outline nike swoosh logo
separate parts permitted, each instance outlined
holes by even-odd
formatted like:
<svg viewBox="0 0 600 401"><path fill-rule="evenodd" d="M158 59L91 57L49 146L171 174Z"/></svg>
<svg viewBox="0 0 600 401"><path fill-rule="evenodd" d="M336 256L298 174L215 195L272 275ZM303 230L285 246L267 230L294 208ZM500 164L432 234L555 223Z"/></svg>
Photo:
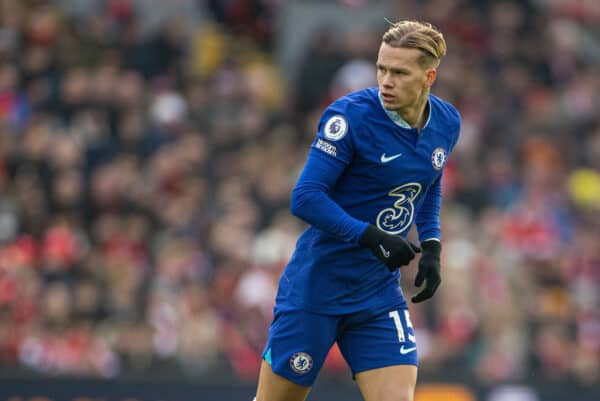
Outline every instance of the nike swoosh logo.
<svg viewBox="0 0 600 401"><path fill-rule="evenodd" d="M386 250L381 244L379 245L381 252L382 250L382 253L385 258L389 258L390 256L390 251Z"/></svg>
<svg viewBox="0 0 600 401"><path fill-rule="evenodd" d="M403 355L405 355L412 352L416 350L416 347L404 348L404 345L402 345L400 349L400 353Z"/></svg>
<svg viewBox="0 0 600 401"><path fill-rule="evenodd" d="M385 152L381 155L381 159L380 159L382 163L386 163L391 161L403 155L401 154L403 153L399 153L395 155L390 156L386 156Z"/></svg>

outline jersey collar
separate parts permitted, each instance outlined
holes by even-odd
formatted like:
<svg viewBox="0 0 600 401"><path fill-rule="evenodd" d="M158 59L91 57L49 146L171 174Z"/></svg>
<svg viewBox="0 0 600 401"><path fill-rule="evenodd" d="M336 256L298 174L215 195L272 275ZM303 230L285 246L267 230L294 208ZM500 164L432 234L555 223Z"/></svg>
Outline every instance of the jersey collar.
<svg viewBox="0 0 600 401"><path fill-rule="evenodd" d="M385 108L380 94L378 90L378 97L380 104L382 108L390 119L397 125L403 128L407 129L411 129L413 128L396 112ZM428 118L423 128L427 127L431 118L432 111L431 102L430 98L428 98Z"/></svg>

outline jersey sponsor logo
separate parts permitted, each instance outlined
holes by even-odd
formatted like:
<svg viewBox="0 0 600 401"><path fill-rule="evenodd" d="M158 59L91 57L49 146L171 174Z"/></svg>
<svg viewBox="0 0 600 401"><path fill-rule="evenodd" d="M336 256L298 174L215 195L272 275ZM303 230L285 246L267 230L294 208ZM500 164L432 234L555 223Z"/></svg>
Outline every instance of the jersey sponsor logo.
<svg viewBox="0 0 600 401"><path fill-rule="evenodd" d="M404 345L402 345L400 349L400 354L405 355L409 353L414 352L416 350L416 346L411 347L407 348L406 349Z"/></svg>
<svg viewBox="0 0 600 401"><path fill-rule="evenodd" d="M341 115L335 115L329 119L326 123L324 127L324 134L326 138L331 140L336 141L344 137L348 129L348 124L345 118Z"/></svg>
<svg viewBox="0 0 600 401"><path fill-rule="evenodd" d="M432 155L431 159L434 169L439 170L443 168L447 160L447 154L446 150L440 147L437 147L432 153Z"/></svg>
<svg viewBox="0 0 600 401"><path fill-rule="evenodd" d="M290 366L295 373L301 374L305 374L309 372L312 368L313 364L313 359L308 353L304 352L297 352L292 355L290 359Z"/></svg>
<svg viewBox="0 0 600 401"><path fill-rule="evenodd" d="M411 182L395 188L388 193L388 196L395 198L393 206L382 210L378 214L376 220L377 227L391 234L399 234L409 228L412 223L414 216L414 202L422 189L421 183Z"/></svg>
<svg viewBox="0 0 600 401"><path fill-rule="evenodd" d="M336 157L337 155L337 150L336 146L325 141L319 138L316 143L315 147L332 156Z"/></svg>
<svg viewBox="0 0 600 401"><path fill-rule="evenodd" d="M403 153L395 154L397 155L387 156L384 152L381 156L381 159L380 159L382 163L387 163L403 155L401 154Z"/></svg>

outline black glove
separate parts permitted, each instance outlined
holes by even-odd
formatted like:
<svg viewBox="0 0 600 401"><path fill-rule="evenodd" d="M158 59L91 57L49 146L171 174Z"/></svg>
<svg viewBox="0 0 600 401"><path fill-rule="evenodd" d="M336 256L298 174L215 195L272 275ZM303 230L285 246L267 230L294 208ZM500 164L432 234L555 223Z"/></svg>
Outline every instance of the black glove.
<svg viewBox="0 0 600 401"><path fill-rule="evenodd" d="M441 244L440 241L432 240L422 242L421 245L423 251L418 266L418 272L415 279L415 286L420 287L426 280L426 285L423 290L412 298L412 302L416 303L421 302L432 297L437 289L441 282L440 265Z"/></svg>
<svg viewBox="0 0 600 401"><path fill-rule="evenodd" d="M401 237L386 233L370 224L359 239L359 246L369 248L374 255L392 272L398 268L407 264L415 257L415 253L420 252L420 248L407 240Z"/></svg>

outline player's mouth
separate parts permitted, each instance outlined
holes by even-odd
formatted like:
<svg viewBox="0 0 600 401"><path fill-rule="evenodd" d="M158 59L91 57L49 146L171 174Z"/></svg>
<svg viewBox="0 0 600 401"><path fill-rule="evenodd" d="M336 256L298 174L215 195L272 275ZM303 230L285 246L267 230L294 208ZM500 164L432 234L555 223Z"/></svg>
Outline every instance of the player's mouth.
<svg viewBox="0 0 600 401"><path fill-rule="evenodd" d="M390 103L388 102L393 102L395 100L395 96L394 96L390 94L385 93L381 93L381 97L384 101Z"/></svg>

